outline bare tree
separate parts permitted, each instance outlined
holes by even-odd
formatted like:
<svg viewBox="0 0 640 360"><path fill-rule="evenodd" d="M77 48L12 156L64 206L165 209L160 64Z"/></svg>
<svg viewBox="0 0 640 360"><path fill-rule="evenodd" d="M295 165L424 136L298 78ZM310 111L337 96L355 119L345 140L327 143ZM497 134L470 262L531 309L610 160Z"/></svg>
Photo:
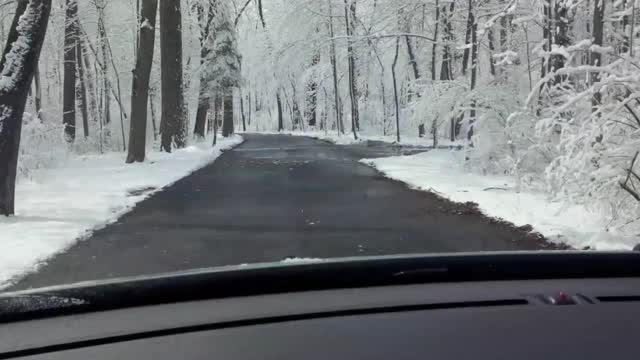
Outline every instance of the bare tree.
<svg viewBox="0 0 640 360"><path fill-rule="evenodd" d="M396 38L395 53L394 58L392 66L392 74L394 94L395 110L396 132L396 138L397 142L400 142L400 127L399 112L400 110L398 89L397 82L396 68L397 66L399 54L399 48L400 38L398 37Z"/></svg>
<svg viewBox="0 0 640 360"><path fill-rule="evenodd" d="M182 37L181 2L162 0L160 4L161 42L161 72L162 94L161 145L161 150L171 152L173 143L178 148L184 147L186 143L184 130L185 121L184 117L183 80L182 57Z"/></svg>
<svg viewBox="0 0 640 360"><path fill-rule="evenodd" d="M83 64L83 54L81 41L80 41L79 36L76 42L76 54L77 76L77 95L80 105L81 113L83 124L83 134L86 139L89 135L88 108L86 87L85 70Z"/></svg>
<svg viewBox="0 0 640 360"><path fill-rule="evenodd" d="M340 104L340 100L338 78L337 67L336 50L335 41L331 40L330 45L330 52L332 71L334 90L334 104L336 115L336 122L338 130L340 133L344 134L344 127L341 110ZM331 0L327 0L329 7L329 21L328 19L329 35L332 40L334 35L333 14Z"/></svg>
<svg viewBox="0 0 640 360"><path fill-rule="evenodd" d="M276 92L276 98L278 114L278 131L283 131L284 129L283 113L282 102L280 92L278 89Z"/></svg>
<svg viewBox="0 0 640 360"><path fill-rule="evenodd" d="M215 14L215 6L210 2L206 2L205 4L199 3L197 9L200 28L200 48L201 66L204 66L206 60L211 50L208 46L206 46L210 36L214 36L216 35L211 33L211 27ZM209 109L209 105L211 100L209 95L210 89L207 88L207 79L204 71L201 71L199 96L194 131L194 135L201 138L205 136L205 128L207 116Z"/></svg>
<svg viewBox="0 0 640 360"><path fill-rule="evenodd" d="M355 0L345 0L345 20L347 36L347 52L349 83L349 87L351 103L352 132L356 140L358 138L357 131L359 127L359 112L358 99L355 69L355 59L353 45L353 40L350 38L354 35L353 31L354 27L351 23L356 20L350 18L355 15Z"/></svg>
<svg viewBox="0 0 640 360"><path fill-rule="evenodd" d="M471 35L473 24L475 23L474 6L475 0L468 0L468 13L466 22L465 35L465 45L463 54L462 65L462 74L465 76L468 68L470 51L471 43Z"/></svg>
<svg viewBox="0 0 640 360"><path fill-rule="evenodd" d="M41 121L43 120L42 97L41 77L38 64L36 64L34 71L34 91L35 95L34 97L35 101L35 105L38 119Z"/></svg>
<svg viewBox="0 0 640 360"><path fill-rule="evenodd" d="M444 36L444 41L440 74L440 80L453 80L453 72L452 68L453 62L453 56L452 45L455 39L451 17L455 9L455 2L451 1L448 12L446 5L442 7L442 11L443 27L445 35Z"/></svg>
<svg viewBox="0 0 640 360"><path fill-rule="evenodd" d="M105 125L111 123L111 108L110 87L108 77L108 53L107 36L105 24L105 16L106 0L96 0L94 3L96 7L98 15L98 36L99 40L101 61L100 62L100 66L102 74L102 85L101 102L102 116L101 123ZM110 136L107 128L106 138Z"/></svg>
<svg viewBox="0 0 640 360"><path fill-rule="evenodd" d="M593 23L593 32L592 36L594 45L603 46L604 27L605 0L594 0ZM592 51L591 54L590 64L593 66L602 66L602 54L598 51ZM593 111L596 111L596 107L601 103L602 95L598 92L594 92L592 100L592 105ZM597 82L601 79L598 73L591 74L591 80L592 84Z"/></svg>
<svg viewBox="0 0 640 360"><path fill-rule="evenodd" d="M75 140L76 132L76 112L75 108L76 80L76 44L78 36L78 5L77 0L66 0L65 23L64 50L64 74L63 97L63 121L66 140L71 143Z"/></svg>
<svg viewBox="0 0 640 360"><path fill-rule="evenodd" d="M19 0L11 27L8 34L5 48L0 59L0 74L11 76L12 82L7 85L0 85L0 215L8 216L15 214L15 185L23 115L30 86L31 86L46 33L48 20L51 9L51 0Z"/></svg>
<svg viewBox="0 0 640 360"><path fill-rule="evenodd" d="M234 122L233 115L234 117L233 106L233 93L231 88L229 88L223 97L223 118L222 137L228 137L234 133Z"/></svg>
<svg viewBox="0 0 640 360"><path fill-rule="evenodd" d="M435 0L435 5L436 13L435 11L434 29L434 33L433 37L434 41L432 45L431 58L431 77L432 81L437 80L437 63L436 58L437 54L437 45L439 33L440 17L440 11L439 0Z"/></svg>
<svg viewBox="0 0 640 360"><path fill-rule="evenodd" d="M306 95L305 118L310 126L316 126L317 118L317 99L318 85L317 81L314 76L307 84ZM320 60L320 53L316 51L313 56L311 62L311 66L314 67L319 64Z"/></svg>
<svg viewBox="0 0 640 360"><path fill-rule="evenodd" d="M153 61L153 56L155 44L155 35L156 19L158 4L158 0L142 0L139 26L138 45L135 68L133 72L133 79L131 105L131 116L128 154L126 163L141 162L145 161L146 141L147 115L149 92L149 85L150 77Z"/></svg>

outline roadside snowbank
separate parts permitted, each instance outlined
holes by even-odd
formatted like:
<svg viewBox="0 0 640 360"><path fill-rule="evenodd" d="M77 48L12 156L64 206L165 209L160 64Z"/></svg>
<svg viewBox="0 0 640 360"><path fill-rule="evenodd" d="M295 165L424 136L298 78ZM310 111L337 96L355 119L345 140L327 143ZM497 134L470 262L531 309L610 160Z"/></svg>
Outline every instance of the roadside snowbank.
<svg viewBox="0 0 640 360"><path fill-rule="evenodd" d="M18 184L16 189L17 205L15 217L0 218L0 241L2 248L0 255L0 288L10 285L10 281L21 274L34 270L40 264L55 254L65 250L81 238L87 236L94 230L115 220L128 211L137 203L156 191L173 183L216 159L223 151L241 143L243 139L237 135L230 138L221 138L213 150L208 140L194 144L169 154L154 151L148 154L146 163L125 165L123 153L110 153L98 155L72 156L59 167L40 171L35 177L37 181L24 181Z"/></svg>
<svg viewBox="0 0 640 360"><path fill-rule="evenodd" d="M530 224L536 230L552 241L565 243L579 249L587 247L599 250L629 250L636 244L634 237L621 234L613 234L605 232L607 220L578 205L549 201L543 193L517 192L514 179L507 177L481 175L468 172L464 168L464 153L450 150L434 150L416 155L373 159L363 159L362 162L376 168L390 178L404 182L413 188L430 191L456 202L476 202L483 213L492 217L502 218L519 226Z"/></svg>
<svg viewBox="0 0 640 360"><path fill-rule="evenodd" d="M260 134L278 134L309 137L326 141L339 145L347 145L356 144L368 141L378 141L408 146L432 147L433 142L430 138L407 137L401 137L400 143L397 143L395 135L388 135L384 136L380 135L376 135L358 134L358 140L355 140L352 133L341 134L334 131L320 131L316 130L312 131L296 131L286 130L281 132L271 131L261 131ZM456 146L460 144L450 142L439 139L438 146Z"/></svg>

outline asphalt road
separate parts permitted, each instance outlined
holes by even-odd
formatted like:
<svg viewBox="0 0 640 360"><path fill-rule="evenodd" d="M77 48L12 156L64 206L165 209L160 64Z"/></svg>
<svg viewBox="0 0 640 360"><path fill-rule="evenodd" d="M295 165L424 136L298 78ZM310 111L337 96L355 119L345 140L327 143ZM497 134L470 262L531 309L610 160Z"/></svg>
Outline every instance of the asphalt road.
<svg viewBox="0 0 640 360"><path fill-rule="evenodd" d="M377 143L353 146L337 146L313 139L280 135L245 135L245 143L221 156L216 162L196 172L144 201L114 224L95 232L92 237L79 243L18 283L14 288L26 288L88 280L156 273L204 267L284 260L288 257L306 257L319 258L389 254L541 249L547 247L544 241L508 224L486 218L468 204L454 204L430 193L411 190L400 183L386 179L373 169L357 162L364 157L376 157L414 151Z"/></svg>

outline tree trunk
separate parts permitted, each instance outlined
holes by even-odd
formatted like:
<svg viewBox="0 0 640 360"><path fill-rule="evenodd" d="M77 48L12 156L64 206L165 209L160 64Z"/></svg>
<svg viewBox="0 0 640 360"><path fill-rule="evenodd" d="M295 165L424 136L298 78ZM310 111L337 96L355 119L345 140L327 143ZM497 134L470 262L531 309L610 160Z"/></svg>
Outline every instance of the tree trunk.
<svg viewBox="0 0 640 360"><path fill-rule="evenodd" d="M472 25L472 38L471 61L471 81L470 88L473 93L476 87L477 78L478 58L477 24L475 21L475 15L474 17L474 22ZM471 109L470 111L469 126L467 134L467 138L469 141L473 137L474 131L474 124L476 120L476 104L475 95L472 95Z"/></svg>
<svg viewBox="0 0 640 360"><path fill-rule="evenodd" d="M349 38L347 41L348 73L351 104L352 134L353 133L355 139L357 139L357 129L359 129L359 113L357 93L357 88L355 76L355 61L353 51L353 40L349 37L353 36L351 22L349 12L348 0L345 0L345 20L347 35ZM350 5L354 6L354 2Z"/></svg>
<svg viewBox="0 0 640 360"><path fill-rule="evenodd" d="M436 59L437 45L439 33L440 13L439 0L435 0L435 6L436 8L434 34L433 36L434 42L432 45L431 60L431 77L432 81L437 81L437 68Z"/></svg>
<svg viewBox="0 0 640 360"><path fill-rule="evenodd" d="M106 7L106 1L101 0L98 12L99 16L98 23L98 35L100 40L101 56L102 85L103 111L103 124L110 124L111 120L111 102L109 85L108 74L108 57L107 36L106 34L104 8ZM107 127L106 137L110 136L109 130Z"/></svg>
<svg viewBox="0 0 640 360"><path fill-rule="evenodd" d="M442 10L443 22L443 26L445 33L445 43L443 47L443 52L441 66L440 76L440 80L446 81L447 80L453 80L453 67L452 69L453 52L450 45L454 42L453 28L450 16L452 15L455 9L455 2L451 2L448 14L446 6L443 6Z"/></svg>
<svg viewBox="0 0 640 360"><path fill-rule="evenodd" d="M97 102L96 85L94 82L95 80L91 70L91 63L88 56L84 42L81 41L81 45L83 48L82 54L83 54L83 65L86 72L86 77L87 91L89 95L89 106L91 117L94 123L98 118L97 113L99 110L97 107ZM97 72L95 74L97 77Z"/></svg>
<svg viewBox="0 0 640 360"><path fill-rule="evenodd" d="M63 96L63 122L66 140L71 143L75 140L76 132L75 87L76 89L76 44L78 36L77 0L66 0L65 25L64 48L64 73Z"/></svg>
<svg viewBox="0 0 640 360"><path fill-rule="evenodd" d="M217 136L220 118L220 109L222 106L222 98L218 93L217 95L216 93L214 102L213 131L213 145L215 146L217 143Z"/></svg>
<svg viewBox="0 0 640 360"><path fill-rule="evenodd" d="M182 33L181 6L180 1L170 1L162 0L160 4L161 42L161 67L162 101L161 138L161 151L171 152L173 143L178 148L184 147L186 143L184 128L185 122L184 117L183 80L182 57Z"/></svg>
<svg viewBox="0 0 640 360"><path fill-rule="evenodd" d="M411 40L409 36L405 36L405 41L407 46L407 50L409 58L409 62L411 66L413 71L414 79L416 80L420 79L420 74L415 54ZM434 44L435 46L435 41Z"/></svg>
<svg viewBox="0 0 640 360"><path fill-rule="evenodd" d="M194 131L194 135L200 138L204 138L205 134L205 127L208 113L209 109L209 103L210 99L203 94L201 89L200 94L198 101L198 105L195 124Z"/></svg>
<svg viewBox="0 0 640 360"><path fill-rule="evenodd" d="M620 4L620 11L624 13L621 20L622 32L622 37L623 39L621 49L621 53L625 53L629 51L631 43L631 39L630 34L628 31L629 21L630 17L627 11L628 3L627 5L628 0L623 0ZM634 2L636 0L630 0Z"/></svg>
<svg viewBox="0 0 640 360"><path fill-rule="evenodd" d="M307 84L306 99L305 114L305 118L310 126L316 126L317 120L317 98L318 84L315 77ZM316 52L312 59L311 66L314 67L320 62L320 53Z"/></svg>
<svg viewBox="0 0 640 360"><path fill-rule="evenodd" d="M475 22L474 15L473 4L474 0L468 0L468 13L466 25L465 40L465 45L463 54L462 67L462 74L465 76L468 68L469 57L470 51L470 42L472 27Z"/></svg>
<svg viewBox="0 0 640 360"><path fill-rule="evenodd" d="M605 0L594 0L593 25L593 44L595 45L602 46L603 42L604 17L605 11ZM593 66L602 66L602 58L601 53L597 51L592 51L590 63ZM596 111L597 107L601 102L602 97L599 92L595 92L592 99L592 111ZM598 73L593 73L591 76L591 85L601 80Z"/></svg>
<svg viewBox="0 0 640 360"><path fill-rule="evenodd" d="M77 83L78 85L77 89L79 97L80 106L82 119L83 123L83 134L85 138L89 138L89 130L88 111L87 96L86 87L85 70L83 64L83 56L82 45L79 37L76 42L76 55L77 73L78 79Z"/></svg>
<svg viewBox="0 0 640 360"><path fill-rule="evenodd" d="M397 142L400 143L399 110L399 100L397 84L396 68L398 60L399 52L399 47L400 39L398 36L396 39L395 53L394 60L392 66L392 74L394 94L395 109L396 131Z"/></svg>
<svg viewBox="0 0 640 360"><path fill-rule="evenodd" d="M194 130L194 135L202 139L205 135L205 129L207 121L207 115L209 111L211 99L207 92L206 86L207 80L203 72L200 77L198 105ZM215 14L213 4L209 3L205 19L205 9L201 6L198 7L198 15L200 26L200 64L203 65L210 51L205 45L210 35L211 27Z"/></svg>
<svg viewBox="0 0 640 360"><path fill-rule="evenodd" d="M570 45L569 31L569 5L564 2L557 1L553 9L554 11L554 16L553 20L554 24L553 29L555 34L553 43L554 44L561 47L565 47ZM550 56L551 67L554 72L565 67L565 57L559 54L555 54ZM554 83L558 84L566 80L567 76L565 75L556 75L554 78Z"/></svg>
<svg viewBox="0 0 640 360"><path fill-rule="evenodd" d="M153 135L154 141L157 141L158 134L155 108L154 101L155 93L155 89L151 88L150 90L149 97L149 106L151 114L151 118Z"/></svg>
<svg viewBox="0 0 640 360"><path fill-rule="evenodd" d="M239 95L240 102L240 106L241 118L242 122L243 132L246 132L247 130L247 125L245 116L244 101L244 96L242 95L242 91L240 91L240 97Z"/></svg>
<svg viewBox="0 0 640 360"><path fill-rule="evenodd" d="M283 111L281 98L279 89L276 93L276 97L278 113L278 131L280 132L284 130Z"/></svg>
<svg viewBox="0 0 640 360"><path fill-rule="evenodd" d="M23 115L27 99L44 40L49 16L51 9L51 0L19 0L4 51L0 60L0 73L10 73L14 81L12 86L0 85L0 139L0 215L8 216L15 214L15 185ZM6 58L11 53L11 60L7 63ZM22 14L31 15L21 19Z"/></svg>
<svg viewBox="0 0 640 360"><path fill-rule="evenodd" d="M36 109L37 117L41 122L45 119L43 117L42 100L42 96L41 81L40 76L39 65L35 64L34 73L34 77L35 99L35 105Z"/></svg>
<svg viewBox="0 0 640 360"><path fill-rule="evenodd" d="M489 51L490 63L490 74L495 77L497 73L496 72L496 64L494 56L495 52L494 34L493 27L491 27L488 32L488 39L489 47L490 53Z"/></svg>
<svg viewBox="0 0 640 360"><path fill-rule="evenodd" d="M339 88L337 66L336 51L335 40L333 40L334 35L333 18L332 11L331 0L327 0L329 4L329 29L331 41L331 49L330 47L333 82L334 88L334 99L336 115L336 121L338 132L344 134L344 127L342 119L342 114L340 110L340 103Z"/></svg>
<svg viewBox="0 0 640 360"><path fill-rule="evenodd" d="M139 27L138 44L135 68L133 72L133 78L131 102L131 114L129 140L127 163L142 162L145 160L146 142L147 114L149 93L149 84L154 52L156 19L158 4L158 0L142 0Z"/></svg>
<svg viewBox="0 0 640 360"><path fill-rule="evenodd" d="M223 107L224 108L222 135L223 137L227 137L231 136L234 132L234 124L233 101L233 89L227 89L224 96L223 101L224 102Z"/></svg>

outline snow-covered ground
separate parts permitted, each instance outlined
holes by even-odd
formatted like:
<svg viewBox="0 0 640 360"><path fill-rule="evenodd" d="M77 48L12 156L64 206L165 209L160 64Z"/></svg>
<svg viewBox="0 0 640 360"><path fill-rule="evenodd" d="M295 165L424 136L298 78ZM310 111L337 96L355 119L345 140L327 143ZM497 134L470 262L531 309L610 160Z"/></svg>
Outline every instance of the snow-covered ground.
<svg viewBox="0 0 640 360"><path fill-rule="evenodd" d="M501 218L520 226L528 224L552 241L563 242L576 248L588 247L599 250L629 250L635 245L635 237L605 232L606 220L582 206L571 204L551 201L543 194L531 192L518 192L515 180L508 177L488 176L471 173L464 168L464 152L447 150L434 150L416 155L362 160L363 163L373 166L389 177L406 183L413 188L434 192L455 202L474 202L478 204L481 211L488 216Z"/></svg>
<svg viewBox="0 0 640 360"><path fill-rule="evenodd" d="M244 141L237 135L230 138L219 138L218 145L212 149L209 139L170 153L149 152L145 163L128 165L124 163L125 153L110 153L99 155L72 156L61 166L41 171L33 177L37 180L19 182L16 191L16 217L0 218L0 235L2 246L0 253L0 288L8 286L13 278L36 268L51 256L64 250L96 229L114 221L129 210L137 203L159 189L171 184L216 159L222 151L233 147Z"/></svg>
<svg viewBox="0 0 640 360"><path fill-rule="evenodd" d="M367 141L378 141L403 145L408 146L421 146L430 147L433 145L433 141L428 138L401 136L401 141L398 143L395 135L385 135L387 136L378 135L358 134L358 140L356 140L351 132L341 134L335 131L321 131L317 130L311 131L296 131L286 130L281 132L273 131L260 131L261 134L282 134L296 136L301 136L313 138L331 142L338 145L348 145L355 144ZM439 138L438 146L455 146L460 144L454 143Z"/></svg>

